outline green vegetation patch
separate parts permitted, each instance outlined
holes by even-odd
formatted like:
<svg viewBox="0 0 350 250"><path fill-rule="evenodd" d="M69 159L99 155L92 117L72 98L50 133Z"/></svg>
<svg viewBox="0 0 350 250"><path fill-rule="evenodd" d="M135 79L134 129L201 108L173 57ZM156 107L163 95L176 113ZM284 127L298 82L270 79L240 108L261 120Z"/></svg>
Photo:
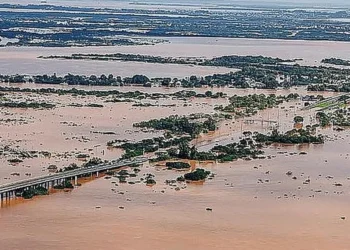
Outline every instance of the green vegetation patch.
<svg viewBox="0 0 350 250"><path fill-rule="evenodd" d="M190 164L182 162L167 162L166 165L167 168L170 169L175 169L179 170L191 168Z"/></svg>
<svg viewBox="0 0 350 250"><path fill-rule="evenodd" d="M203 169L197 168L196 170L190 173L186 173L184 176L184 179L187 181L202 181L206 179L210 174L210 171L207 171Z"/></svg>
<svg viewBox="0 0 350 250"><path fill-rule="evenodd" d="M324 139L322 135L318 135L318 136L313 135L311 130L306 129L293 129L283 134L277 131L278 130L273 130L271 134L270 135L266 135L258 133L256 133L254 137L257 142L264 143L279 143L292 144L311 143L320 144L324 143Z"/></svg>
<svg viewBox="0 0 350 250"><path fill-rule="evenodd" d="M37 187L28 189L23 191L22 193L22 197L25 199L30 199L34 197L35 196L48 195L48 190L46 188L39 186Z"/></svg>

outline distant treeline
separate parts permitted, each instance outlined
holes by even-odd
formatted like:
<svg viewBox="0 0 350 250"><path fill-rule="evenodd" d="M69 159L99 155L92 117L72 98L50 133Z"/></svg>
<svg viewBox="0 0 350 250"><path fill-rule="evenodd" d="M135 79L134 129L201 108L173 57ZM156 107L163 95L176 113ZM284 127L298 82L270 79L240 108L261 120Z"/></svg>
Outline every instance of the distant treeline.
<svg viewBox="0 0 350 250"><path fill-rule="evenodd" d="M17 75L0 75L0 82L21 83L27 82L31 83L48 84L88 85L97 86L111 86L138 85L148 87L156 86L175 87L179 86L183 87L226 86L240 88L257 88L274 89L280 87L287 88L293 86L314 86L310 90L316 89L320 86L334 86L330 88L341 91L349 89L350 77L350 69L343 69L331 67L302 66L298 64L291 64L296 60L287 60L276 58L257 56L225 56L211 59L189 58L165 58L148 56L121 54L115 54L123 57L123 60L169 63L179 63L212 66L218 66L241 69L237 71L221 74L216 74L200 77L194 75L182 78L171 78L166 76L158 78L150 78L144 75L135 75L131 77L125 77L101 74L101 76L91 75L89 76L68 74L64 76L50 75L37 75L33 76Z"/></svg>
<svg viewBox="0 0 350 250"><path fill-rule="evenodd" d="M327 58L320 61L323 63L336 65L345 66L350 66L350 60L346 60L335 58Z"/></svg>
<svg viewBox="0 0 350 250"><path fill-rule="evenodd" d="M116 53L114 54L76 54L59 56L55 55L47 56L41 56L38 58L47 59L53 59L76 60L86 60L109 61L123 61L142 62L149 63L172 64L185 64L205 66L216 66L232 68L241 68L245 66L259 65L263 64L272 65L284 63L291 63L301 59L284 60L284 59L268 57L260 56L244 56L232 55L228 56L216 57L211 59L207 59L194 57L185 57L185 58L153 56L149 55L131 54Z"/></svg>
<svg viewBox="0 0 350 250"><path fill-rule="evenodd" d="M350 27L346 21L350 16L349 12L345 10L325 10L321 11L275 8L241 8L239 12L234 8L223 6L216 6L212 8L195 9L189 8L151 8L133 8L132 4L127 8L114 9L102 8L94 8L45 5L30 5L0 4L2 9L1 14L0 36L13 40L1 46L30 46L53 47L133 45L150 44L158 43L154 38L175 37L216 37L239 38L270 39L350 41Z"/></svg>

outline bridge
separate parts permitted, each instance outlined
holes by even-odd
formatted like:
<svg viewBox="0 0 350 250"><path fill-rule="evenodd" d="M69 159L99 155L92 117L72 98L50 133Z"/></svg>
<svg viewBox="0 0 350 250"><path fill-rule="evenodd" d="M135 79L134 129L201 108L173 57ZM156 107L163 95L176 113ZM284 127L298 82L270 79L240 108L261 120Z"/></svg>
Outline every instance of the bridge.
<svg viewBox="0 0 350 250"><path fill-rule="evenodd" d="M17 192L21 192L28 189L35 187L41 186L49 189L49 188L62 183L67 180L72 180L74 177L74 186L78 185L78 177L86 175L95 173L98 178L100 172L106 171L136 164L141 164L149 160L143 157L139 157L131 160L119 160L113 161L109 163L104 163L93 166L81 168L69 171L57 173L49 175L33 178L28 179L16 182L0 185L0 194L1 204L3 201L3 199L11 199L11 197L15 197Z"/></svg>
<svg viewBox="0 0 350 250"><path fill-rule="evenodd" d="M308 110L319 107L322 109L326 109L330 107L332 107L339 102L340 98L345 96L346 97L350 97L350 94L339 94L339 95L331 97L325 98L324 100L318 101L310 105L303 108L303 110Z"/></svg>
<svg viewBox="0 0 350 250"><path fill-rule="evenodd" d="M273 124L277 124L278 122L274 120L270 120L258 119L246 119L245 118L244 123L249 124L256 123L258 122L263 124L264 123Z"/></svg>

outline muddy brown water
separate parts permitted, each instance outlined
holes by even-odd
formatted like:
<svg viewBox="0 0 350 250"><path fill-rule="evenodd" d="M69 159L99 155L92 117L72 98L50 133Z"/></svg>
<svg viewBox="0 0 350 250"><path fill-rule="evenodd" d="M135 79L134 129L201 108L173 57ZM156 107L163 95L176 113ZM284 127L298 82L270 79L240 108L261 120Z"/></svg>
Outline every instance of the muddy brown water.
<svg viewBox="0 0 350 250"><path fill-rule="evenodd" d="M109 61L110 62L96 61L58 60L46 60L38 58L39 56L60 55L68 55L76 53L91 53L102 54L125 53L138 54L168 57L203 57L208 58L231 55L258 55L288 59L304 59L298 64L316 66L321 65L321 60L325 58L329 58L333 57L345 59L350 59L344 56L344 51L349 51L350 44L346 42L320 41L297 41L262 39L203 38L197 37L188 38L184 37L177 37L167 38L157 37L154 39L164 39L170 42L153 45L139 46L107 46L97 47L63 48L19 47L6 47L0 48L0 64L2 65L1 74L16 74L16 73L33 75L40 74L53 74L64 75L68 73L77 74L93 74L97 75L104 74L111 74L129 77L138 74L142 74L152 77L188 77L192 75L202 76L217 73L226 73L236 70L220 67L206 67L185 65L161 64Z"/></svg>
<svg viewBox="0 0 350 250"><path fill-rule="evenodd" d="M81 250L196 249L280 250L309 249L327 250L332 249L349 249L350 209L349 131L335 132L331 129L317 131L329 136L325 145L272 146L264 150L272 159L246 161L242 160L223 164L197 162L197 166L212 171L216 176L202 184L177 184L170 186L164 184L165 180L174 179L185 173L166 170L160 166L143 165L137 177L129 180L137 182L148 173L154 173L157 184L149 188L143 183L115 185L119 180L101 178L91 181L85 181L83 185L70 192L61 192L27 201L17 199L0 209L0 249L13 250ZM11 165L8 161L12 156L0 156L0 184L27 178L48 174L47 167L52 164L62 167L72 162L80 163L75 156L81 152L106 159L115 159L121 155L121 150L108 150L105 142L115 139L138 140L155 136L161 133L144 133L131 129L134 122L176 114L184 115L201 112L211 113L216 105L225 104L228 100L190 99L186 108L181 101L174 107L135 108L129 103L105 104L101 98L26 94L8 94L11 98L39 100L55 103L57 107L51 110L0 109L0 145L22 150L52 151L52 156L27 159L17 165ZM260 55L284 58L303 58L300 64L319 65L322 58L337 57L345 59L344 52L349 50L350 43L317 41L293 41L213 38L167 38L170 43L147 46L96 47L78 48L0 48L1 74L23 73L28 74L110 74L128 76L136 74L145 74L151 77L179 77L230 72L223 68L117 62L67 61L37 59L41 55L65 55L75 53L135 53L162 56L188 56L211 57L235 54L240 55ZM283 131L293 128L293 117L299 114L305 116L305 123L314 122L314 113L310 111L300 111L300 104L292 102L283 104L284 109L276 108L261 112L250 118L258 121L251 123L243 120L223 122L216 133L200 137L195 142L200 150L208 149L218 143L223 144L237 140L245 130L268 132L272 127L259 121L274 119ZM257 93L272 93L285 95L291 93L308 94L303 88L276 91L264 90L241 90L215 87L212 92L223 91L231 95L243 95ZM171 93L182 89L142 88L134 87L111 87L122 91L134 91ZM111 7L131 7L126 3L109 2L102 6L100 1L90 2L88 6ZM72 103L86 104L91 103L102 103L104 108L70 107ZM106 90L112 88L104 87L76 87L87 90ZM14 84L10 86L40 88L48 85L22 85ZM105 135L92 133L111 131L116 135ZM67 1L57 0L49 4L66 4ZM70 1L72 5L82 6L81 1ZM48 86L55 88L70 88L67 86ZM209 89L194 89L202 93ZM172 102L162 99L161 103L167 104ZM28 0L17 3L34 3ZM290 170L293 176L285 175ZM11 176L17 172L21 176ZM11 118L13 122L4 121Z"/></svg>
<svg viewBox="0 0 350 250"><path fill-rule="evenodd" d="M184 173L145 164L136 178L129 181L139 181L144 174L153 173L158 184L148 188L144 183L114 185L119 180L101 178L86 183L71 192L61 192L27 201L13 200L10 205L0 209L1 249L85 249L188 249L192 248L207 249L348 249L349 235L349 216L350 174L348 152L349 144L348 131L337 133L330 129L318 131L331 136L325 145L273 146L266 149L266 154L273 156L270 160L239 161L223 164L197 162L197 166L205 168L217 175L201 185L189 184L164 185L165 180L176 178ZM1 109L1 118L23 118L29 124L16 124L0 123L1 146L6 145L25 150L46 150L54 153L50 159L42 157L25 160L16 166L10 165L5 157L1 158L1 183L27 178L25 172L37 176L47 174L47 165L54 164L60 167L76 161L75 155L81 152L111 160L120 156L121 150L107 150L106 141L113 139L125 139L138 140L160 134L136 132L131 128L134 122L176 114L184 115L199 112L212 113L215 105L228 103L226 99L190 99L191 106L184 107L181 101L174 107L135 108L129 103L104 103L102 98L27 94L17 93L8 95L12 98L38 100L56 103L57 108L50 110ZM195 142L200 149L204 150L218 143L224 144L238 139L245 130L268 132L271 127L258 121L251 124L242 120L224 122L216 133L200 137ZM303 114L306 123L315 118L312 111L300 111L300 102L283 103L283 108L266 109L250 119L277 120L281 130L293 129L293 116ZM103 103L103 108L81 108L66 106L72 103ZM231 94L263 93L261 90L239 90L219 89ZM141 89L148 92L172 92L176 89ZM278 90L264 93L288 94L294 90ZM116 135L92 134L98 132L114 131ZM122 92L138 88L122 87ZM285 174L291 170L296 180ZM20 176L10 176L14 172L19 172ZM173 102L168 100L160 100L165 104ZM309 178L310 184L303 184ZM302 151L308 155L298 155ZM336 182L343 186L335 187ZM300 94L305 90L297 89Z"/></svg>
<svg viewBox="0 0 350 250"><path fill-rule="evenodd" d="M117 186L112 183L118 179L107 180L102 178L88 183L69 193L62 192L22 203L14 204L0 210L0 226L5 229L0 235L3 249L165 249L188 249L194 247L204 249L347 249L349 224L347 220L341 220L342 216L348 217L349 195L349 161L346 157L348 142L336 141L323 146L312 146L307 149L308 155L302 157L279 155L275 159L249 162L241 161L224 164L198 164L217 174L213 180L208 180L202 185L186 184L187 188L179 191L162 183L167 179L174 179L182 173L144 165L138 179L145 173L154 173L157 184L151 188L143 184L125 184ZM287 170L299 179L294 180L286 175ZM282 147L282 151L299 151L293 147L288 149ZM335 182L343 183L343 187L334 187ZM312 181L307 185L302 184L308 178ZM259 178L270 182L258 183ZM332 175L333 179L327 179L327 175ZM211 212L205 208L212 208Z"/></svg>

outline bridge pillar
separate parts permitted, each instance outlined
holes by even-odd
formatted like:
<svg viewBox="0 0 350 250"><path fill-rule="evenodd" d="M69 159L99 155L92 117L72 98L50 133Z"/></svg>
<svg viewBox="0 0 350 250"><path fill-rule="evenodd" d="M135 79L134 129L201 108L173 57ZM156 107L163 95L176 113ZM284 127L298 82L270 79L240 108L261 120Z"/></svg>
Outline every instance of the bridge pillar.
<svg viewBox="0 0 350 250"><path fill-rule="evenodd" d="M74 185L77 186L78 184L78 176L75 176L74 179Z"/></svg>

